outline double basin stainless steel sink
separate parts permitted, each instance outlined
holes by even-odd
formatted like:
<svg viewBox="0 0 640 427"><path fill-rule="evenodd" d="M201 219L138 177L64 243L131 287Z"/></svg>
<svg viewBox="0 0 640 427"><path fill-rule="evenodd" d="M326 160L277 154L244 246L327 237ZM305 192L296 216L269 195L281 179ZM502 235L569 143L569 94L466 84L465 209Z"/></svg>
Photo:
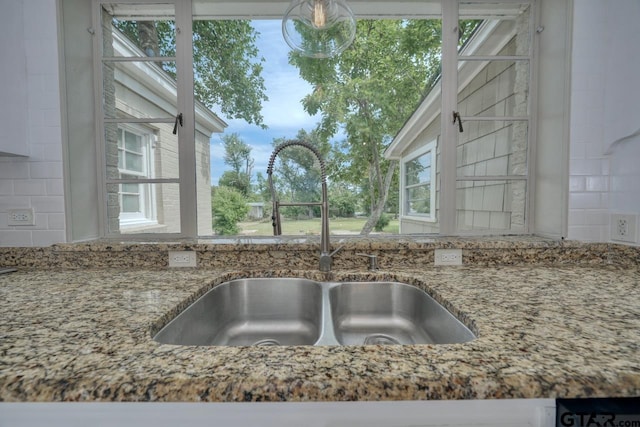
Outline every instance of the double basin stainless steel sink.
<svg viewBox="0 0 640 427"><path fill-rule="evenodd" d="M436 344L468 342L476 336L462 323L424 291L412 285L394 282L324 282L295 278L250 278L229 281L215 287L202 296L166 325L154 338L158 342L167 344L212 346L285 345L353 345L386 344Z"/></svg>

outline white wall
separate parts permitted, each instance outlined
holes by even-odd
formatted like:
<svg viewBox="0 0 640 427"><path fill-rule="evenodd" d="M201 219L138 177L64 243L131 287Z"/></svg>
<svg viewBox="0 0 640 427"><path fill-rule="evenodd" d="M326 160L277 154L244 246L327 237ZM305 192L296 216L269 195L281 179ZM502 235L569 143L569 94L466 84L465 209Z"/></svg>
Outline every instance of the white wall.
<svg viewBox="0 0 640 427"><path fill-rule="evenodd" d="M0 246L45 246L66 240L60 107L56 5L56 0L30 0L26 1L0 0L0 28L12 28L10 32L3 30L0 56L21 67L0 67L0 94L12 93L12 99L2 99L2 105L26 105L26 115L25 120L12 120L4 115L0 115L0 126L4 132L16 126L20 129L12 134L22 140L17 144L24 147L27 157L0 157ZM15 208L33 208L35 212L35 226L8 226L7 210ZM11 88L24 81L23 89L16 91Z"/></svg>
<svg viewBox="0 0 640 427"><path fill-rule="evenodd" d="M571 136L570 156L569 238L587 241L609 241L609 222L611 212L640 213L640 192L638 184L640 176L640 136L615 144L614 142L640 130L640 28L636 22L640 14L640 3L636 0L616 0L614 8L607 0L574 0L574 19L572 69Z"/></svg>

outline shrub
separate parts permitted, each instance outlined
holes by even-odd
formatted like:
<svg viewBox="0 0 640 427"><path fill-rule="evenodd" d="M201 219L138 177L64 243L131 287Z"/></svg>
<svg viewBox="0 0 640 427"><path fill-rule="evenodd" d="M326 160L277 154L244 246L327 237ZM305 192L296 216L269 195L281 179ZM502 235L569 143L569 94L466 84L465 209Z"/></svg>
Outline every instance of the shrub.
<svg viewBox="0 0 640 427"><path fill-rule="evenodd" d="M212 199L212 205L213 227L216 233L222 235L229 235L238 234L239 230L237 223L244 219L249 210L246 200L240 192L233 188L221 186L216 189Z"/></svg>
<svg viewBox="0 0 640 427"><path fill-rule="evenodd" d="M374 227L375 231L380 232L390 223L390 219L389 216L383 213L378 220L375 226Z"/></svg>

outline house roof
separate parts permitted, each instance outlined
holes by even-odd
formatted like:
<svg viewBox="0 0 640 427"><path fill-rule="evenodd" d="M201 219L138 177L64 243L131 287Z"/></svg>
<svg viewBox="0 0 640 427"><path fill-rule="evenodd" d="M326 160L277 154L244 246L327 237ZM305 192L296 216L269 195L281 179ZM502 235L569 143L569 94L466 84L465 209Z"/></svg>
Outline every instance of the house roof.
<svg viewBox="0 0 640 427"><path fill-rule="evenodd" d="M435 120L440 116L441 108L441 81L438 80L405 123L384 152L384 157L388 159L400 159L408 146ZM512 39L516 31L513 21L505 20L492 19L484 20L467 44L460 52L461 55L469 56L481 50L484 55L495 55ZM458 68L459 93L482 71L488 61L477 61L459 61Z"/></svg>
<svg viewBox="0 0 640 427"><path fill-rule="evenodd" d="M177 86L173 78L153 62L141 62L118 62L115 71L116 80L141 96L168 112L175 111L175 105L177 97ZM205 105L197 100L195 104L196 129L205 134L216 133L222 133L228 125ZM145 57L144 52L122 33L114 28L113 35L113 46L115 55L125 57Z"/></svg>

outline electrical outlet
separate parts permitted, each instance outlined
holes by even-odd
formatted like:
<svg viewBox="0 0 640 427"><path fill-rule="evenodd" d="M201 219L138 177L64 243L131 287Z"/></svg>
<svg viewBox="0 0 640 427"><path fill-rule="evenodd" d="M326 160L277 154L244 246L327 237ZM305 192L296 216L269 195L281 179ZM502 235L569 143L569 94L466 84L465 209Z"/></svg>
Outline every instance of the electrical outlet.
<svg viewBox="0 0 640 427"><path fill-rule="evenodd" d="M35 225L35 217L33 208L28 208L24 209L13 209L8 211L8 226L30 226Z"/></svg>
<svg viewBox="0 0 640 427"><path fill-rule="evenodd" d="M434 265L462 265L462 249L436 249L434 257Z"/></svg>
<svg viewBox="0 0 640 427"><path fill-rule="evenodd" d="M169 251L169 267L197 267L197 256L196 252L192 251Z"/></svg>
<svg viewBox="0 0 640 427"><path fill-rule="evenodd" d="M611 214L611 228L610 233L611 240L632 243L637 243L637 230L638 214Z"/></svg>

